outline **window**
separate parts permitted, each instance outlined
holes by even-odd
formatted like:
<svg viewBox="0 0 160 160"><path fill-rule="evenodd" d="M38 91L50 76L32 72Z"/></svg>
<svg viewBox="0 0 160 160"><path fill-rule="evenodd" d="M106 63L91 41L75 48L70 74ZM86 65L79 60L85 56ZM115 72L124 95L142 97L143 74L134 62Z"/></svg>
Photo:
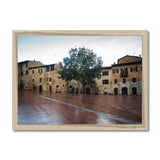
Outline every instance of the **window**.
<svg viewBox="0 0 160 160"><path fill-rule="evenodd" d="M40 82L42 82L42 78L40 78Z"/></svg>
<svg viewBox="0 0 160 160"><path fill-rule="evenodd" d="M34 82L34 79L31 80Z"/></svg>
<svg viewBox="0 0 160 160"><path fill-rule="evenodd" d="M119 69L117 69L117 73L119 73Z"/></svg>
<svg viewBox="0 0 160 160"><path fill-rule="evenodd" d="M49 71L49 66L46 66L46 71Z"/></svg>
<svg viewBox="0 0 160 160"><path fill-rule="evenodd" d="M26 71L26 75L28 75L28 71Z"/></svg>
<svg viewBox="0 0 160 160"><path fill-rule="evenodd" d="M32 74L34 74L34 70L32 70Z"/></svg>
<svg viewBox="0 0 160 160"><path fill-rule="evenodd" d="M103 80L103 84L109 84L109 80Z"/></svg>
<svg viewBox="0 0 160 160"><path fill-rule="evenodd" d="M136 82L136 78L133 78L132 81L134 84Z"/></svg>
<svg viewBox="0 0 160 160"><path fill-rule="evenodd" d="M49 79L50 83L52 80L51 76Z"/></svg>
<svg viewBox="0 0 160 160"><path fill-rule="evenodd" d="M54 70L54 65L51 65L51 70Z"/></svg>
<svg viewBox="0 0 160 160"><path fill-rule="evenodd" d="M26 62L26 68L28 68L28 62Z"/></svg>
<svg viewBox="0 0 160 160"><path fill-rule="evenodd" d="M38 73L40 73L40 75L43 71L43 69L38 69Z"/></svg>
<svg viewBox="0 0 160 160"><path fill-rule="evenodd" d="M117 83L117 79L115 79L114 81L115 85Z"/></svg>
<svg viewBox="0 0 160 160"><path fill-rule="evenodd" d="M103 76L105 76L109 75L109 72L108 71L104 71L103 74Z"/></svg>
<svg viewBox="0 0 160 160"><path fill-rule="evenodd" d="M132 67L130 67L130 72L132 72Z"/></svg>
<svg viewBox="0 0 160 160"><path fill-rule="evenodd" d="M21 76L23 76L23 72L21 72Z"/></svg>
<svg viewBox="0 0 160 160"><path fill-rule="evenodd" d="M136 66L135 69L136 73L138 70L138 68Z"/></svg>
<svg viewBox="0 0 160 160"><path fill-rule="evenodd" d="M124 83L126 83L126 79L124 77L123 82Z"/></svg>
<svg viewBox="0 0 160 160"><path fill-rule="evenodd" d="M114 73L119 73L119 69L114 69L112 70L114 75Z"/></svg>

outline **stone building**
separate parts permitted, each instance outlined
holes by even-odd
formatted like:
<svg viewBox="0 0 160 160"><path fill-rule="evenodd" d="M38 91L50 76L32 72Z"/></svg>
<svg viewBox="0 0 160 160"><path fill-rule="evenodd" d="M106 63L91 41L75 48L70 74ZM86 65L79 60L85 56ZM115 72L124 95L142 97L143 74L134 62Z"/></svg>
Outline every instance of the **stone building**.
<svg viewBox="0 0 160 160"><path fill-rule="evenodd" d="M131 56L127 55L123 57L119 59L118 58L117 64L112 64L111 66L107 67L102 67L101 72L101 78L99 79L95 79L95 83L93 84L89 84L85 86L85 93L88 94L92 94L99 93L97 94L118 95L142 95L142 58L137 56ZM43 65L41 62L33 61L26 61L18 63L18 88L32 90L43 91L66 93L74 93L79 94L83 92L83 87L81 83L74 80L70 81L67 82L61 79L59 74L57 73L60 69L58 64Z"/></svg>
<svg viewBox="0 0 160 160"><path fill-rule="evenodd" d="M142 57L132 56L127 55L123 57L119 59L118 58L117 64L110 65L112 66L110 67L104 67L102 70L102 74L101 79L97 80L97 81L100 91L101 94L120 95L142 95ZM106 71L106 75L105 73Z"/></svg>
<svg viewBox="0 0 160 160"><path fill-rule="evenodd" d="M119 59L117 64L113 64L112 67L112 84L113 88L112 93L115 95L141 95L142 93L142 59L141 57L133 56L128 56L128 55Z"/></svg>
<svg viewBox="0 0 160 160"><path fill-rule="evenodd" d="M112 72L111 68L113 67L102 67L101 73L101 77L102 78L98 79L95 80L98 87L98 93L101 94L108 94L112 93Z"/></svg>
<svg viewBox="0 0 160 160"><path fill-rule="evenodd" d="M21 89L30 89L30 73L29 69L30 67L34 67L43 65L41 62L37 61L27 61L29 60L18 63L18 88Z"/></svg>
<svg viewBox="0 0 160 160"><path fill-rule="evenodd" d="M32 90L43 91L58 92L62 93L66 93L67 89L66 88L66 82L60 78L59 79L60 75L59 76L58 72L60 69L58 64L43 65L41 62L33 61L26 61L18 63L18 88L21 89Z"/></svg>

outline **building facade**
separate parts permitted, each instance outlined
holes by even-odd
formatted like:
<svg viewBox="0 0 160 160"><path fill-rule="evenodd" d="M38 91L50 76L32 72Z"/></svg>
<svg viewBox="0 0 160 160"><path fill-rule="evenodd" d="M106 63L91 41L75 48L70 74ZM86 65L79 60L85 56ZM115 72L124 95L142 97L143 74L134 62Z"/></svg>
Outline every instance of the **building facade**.
<svg viewBox="0 0 160 160"><path fill-rule="evenodd" d="M95 83L93 84L89 84L85 86L85 93L88 94L93 94L98 93L96 94L117 95L142 95L142 57L132 56L127 55L123 57L119 59L118 58L117 64L114 64L108 67L102 67L101 72L101 78L99 79L95 79ZM67 82L61 79L59 74L58 71L60 71L59 65L57 64L44 65L40 62L34 61L26 61L18 63L18 88L21 89L43 91L47 91L55 93L57 92L60 93L72 93L79 94L83 92L83 87L81 83L77 81L73 80Z"/></svg>
<svg viewBox="0 0 160 160"><path fill-rule="evenodd" d="M62 93L66 93L67 91L66 87L66 82L60 78L59 79L60 75L59 76L58 72L60 69L58 64L43 65L41 62L33 61L25 61L18 64L18 88L20 89L31 90L36 91L34 90L41 91L45 91ZM31 65L32 64L34 65Z"/></svg>

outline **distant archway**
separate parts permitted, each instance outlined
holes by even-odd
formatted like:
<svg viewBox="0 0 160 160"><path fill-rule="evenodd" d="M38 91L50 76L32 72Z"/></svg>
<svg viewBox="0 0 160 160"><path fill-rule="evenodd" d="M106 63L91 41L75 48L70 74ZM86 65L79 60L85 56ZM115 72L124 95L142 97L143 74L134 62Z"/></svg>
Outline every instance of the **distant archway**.
<svg viewBox="0 0 160 160"><path fill-rule="evenodd" d="M86 94L90 94L90 88L88 86L86 89Z"/></svg>
<svg viewBox="0 0 160 160"><path fill-rule="evenodd" d="M114 95L118 95L118 88L114 88Z"/></svg>
<svg viewBox="0 0 160 160"><path fill-rule="evenodd" d="M76 90L76 94L80 93L79 92L78 87Z"/></svg>
<svg viewBox="0 0 160 160"><path fill-rule="evenodd" d="M138 88L134 87L132 89L132 95L137 95L137 89Z"/></svg>
<svg viewBox="0 0 160 160"><path fill-rule="evenodd" d="M58 84L56 87L56 92L59 93L60 92L60 88Z"/></svg>
<svg viewBox="0 0 160 160"><path fill-rule="evenodd" d="M128 91L127 87L123 87L122 90L122 95L128 95Z"/></svg>
<svg viewBox="0 0 160 160"><path fill-rule="evenodd" d="M39 91L42 91L42 85L39 85Z"/></svg>

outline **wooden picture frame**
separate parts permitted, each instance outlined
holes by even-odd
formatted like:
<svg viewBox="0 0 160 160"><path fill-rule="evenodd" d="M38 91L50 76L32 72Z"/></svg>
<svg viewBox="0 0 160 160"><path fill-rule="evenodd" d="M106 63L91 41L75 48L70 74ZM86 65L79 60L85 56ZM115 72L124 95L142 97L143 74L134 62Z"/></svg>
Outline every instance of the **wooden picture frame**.
<svg viewBox="0 0 160 160"><path fill-rule="evenodd" d="M13 46L13 51L12 55L13 59L12 64L12 124L13 130L148 130L149 126L148 119L148 69L148 31L142 30L52 30L14 30L13 32L12 30ZM41 124L37 125L32 125L28 124L20 125L18 123L18 64L17 66L18 58L18 44L17 37L20 36L52 36L50 35L57 36L71 36L69 35L76 36L129 36L142 36L142 69L143 67L142 76L142 124L111 124L107 125L91 124L66 124L54 125L50 124L45 125Z"/></svg>

